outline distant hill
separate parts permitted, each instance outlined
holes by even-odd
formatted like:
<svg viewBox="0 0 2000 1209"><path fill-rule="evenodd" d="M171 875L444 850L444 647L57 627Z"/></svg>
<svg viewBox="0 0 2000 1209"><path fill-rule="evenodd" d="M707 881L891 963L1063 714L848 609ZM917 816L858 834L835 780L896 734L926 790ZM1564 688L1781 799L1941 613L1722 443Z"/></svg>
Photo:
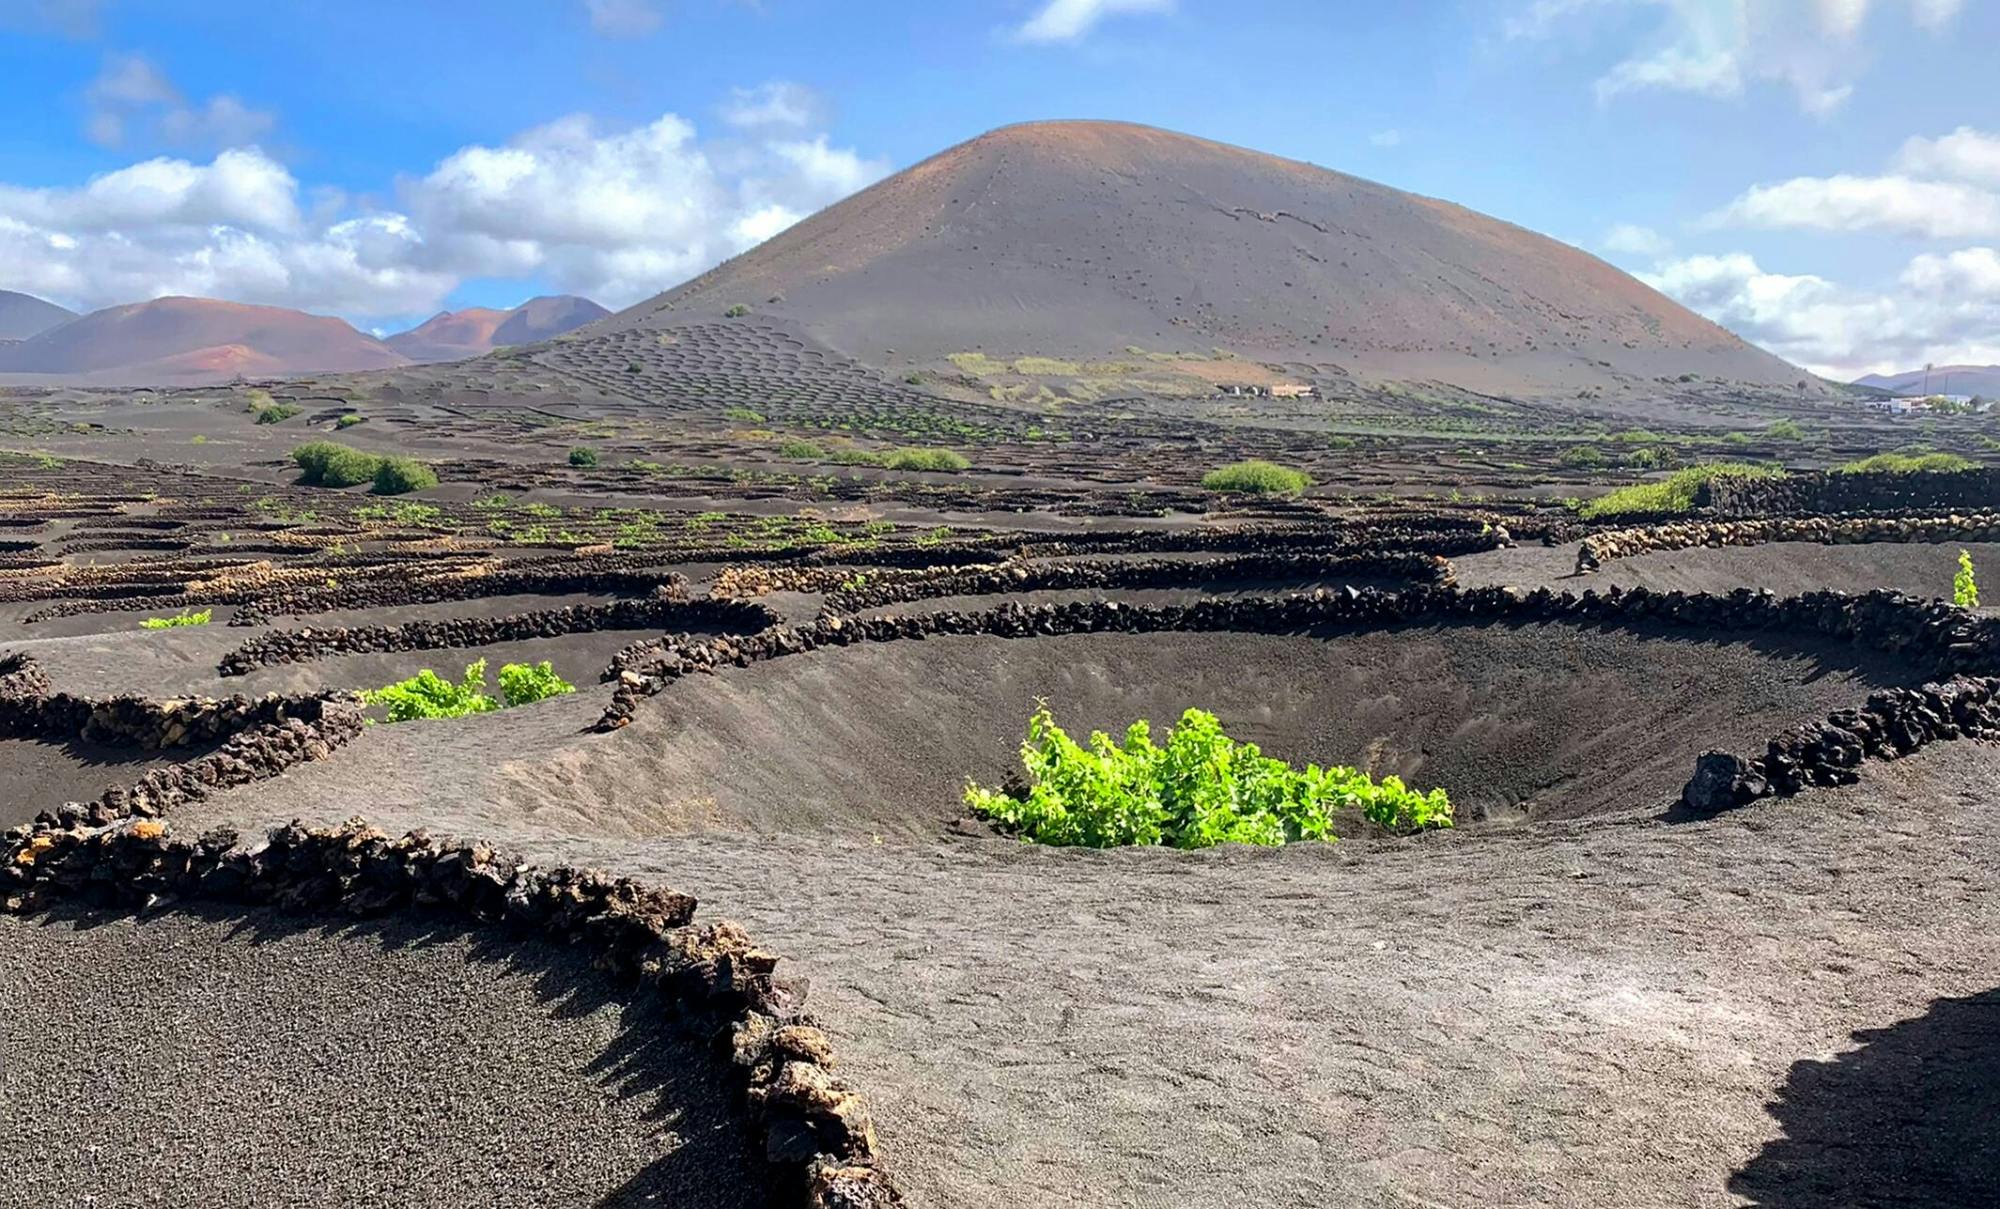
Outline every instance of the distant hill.
<svg viewBox="0 0 2000 1209"><path fill-rule="evenodd" d="M33 296L0 289L0 340L25 340L77 317L75 312Z"/></svg>
<svg viewBox="0 0 2000 1209"><path fill-rule="evenodd" d="M1934 366L1928 373L1928 393L1981 396L1987 398L2000 398L2000 366ZM1869 375L1856 380L1856 385L1875 387L1901 395L1925 393L1926 372L1921 369L1888 375Z"/></svg>
<svg viewBox="0 0 2000 1209"><path fill-rule="evenodd" d="M415 362L437 362L457 360L480 355L493 349L493 333L508 316L509 312L486 308L471 308L454 312L441 312L415 328L384 338L383 343Z"/></svg>
<svg viewBox="0 0 2000 1209"><path fill-rule="evenodd" d="M168 297L94 312L16 344L0 346L0 373L55 375L119 384L168 384L226 380L235 376L273 376L386 368L409 363L406 357L338 319L278 308L183 297Z"/></svg>
<svg viewBox="0 0 2000 1209"><path fill-rule="evenodd" d="M1560 242L1460 207L1295 161L1151 128L1106 122L1049 122L1003 128L946 151L825 210L710 272L624 312L600 328L606 333L722 314L738 306L799 327L831 348L887 370L1025 357L1090 361L1220 349L1249 360L1336 366L1359 377L1445 381L1492 393L1568 395L1580 387L1622 383L1644 389L1685 373L1788 389L1810 375L1741 339L1602 261Z"/></svg>
<svg viewBox="0 0 2000 1209"><path fill-rule="evenodd" d="M389 337L383 343L416 362L452 361L474 357L504 346L534 343L555 337L612 314L589 299L568 295L537 297L509 311L475 307L455 312L442 312L415 328Z"/></svg>

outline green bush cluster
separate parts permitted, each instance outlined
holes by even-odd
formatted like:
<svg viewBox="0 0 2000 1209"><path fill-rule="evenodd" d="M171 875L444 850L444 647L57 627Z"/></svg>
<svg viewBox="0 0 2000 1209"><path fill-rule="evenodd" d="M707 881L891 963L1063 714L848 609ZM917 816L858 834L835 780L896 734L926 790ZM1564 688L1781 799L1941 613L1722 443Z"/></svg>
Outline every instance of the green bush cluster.
<svg viewBox="0 0 2000 1209"><path fill-rule="evenodd" d="M1600 519L1634 514L1687 512L1693 508L1700 489L1719 477L1767 478L1784 476L1783 469L1750 463L1705 463L1683 469L1658 482L1638 484L1618 489L1583 504L1579 510L1585 519Z"/></svg>
<svg viewBox="0 0 2000 1209"><path fill-rule="evenodd" d="M341 415L336 419L335 424L336 429L344 430L366 422L366 417L358 413L350 412Z"/></svg>
<svg viewBox="0 0 2000 1209"><path fill-rule="evenodd" d="M305 408L296 404L273 402L259 406L253 406L254 422L259 425L275 424L292 418L302 413Z"/></svg>
<svg viewBox="0 0 2000 1209"><path fill-rule="evenodd" d="M1968 551L1960 550L1958 560L1958 565L1954 580L1954 604L1964 608L1978 608L1980 603L1974 565Z"/></svg>
<svg viewBox="0 0 2000 1209"><path fill-rule="evenodd" d="M205 609L197 612L185 610L174 616L146 618L139 623L142 629L151 630L158 630L210 624L212 617L212 609Z"/></svg>
<svg viewBox="0 0 2000 1209"><path fill-rule="evenodd" d="M387 722L460 717L528 704L554 696L574 692L576 688L555 673L549 660L536 665L517 663L504 665L500 672L501 700L486 693L486 659L469 664L458 682L447 681L428 668L409 679L358 694L367 705L387 706Z"/></svg>
<svg viewBox="0 0 2000 1209"><path fill-rule="evenodd" d="M1885 452L1841 465L1837 472L1850 474L1869 473L1957 473L1976 469L1978 464L1960 455L1944 452L1923 452L1917 453Z"/></svg>
<svg viewBox="0 0 2000 1209"><path fill-rule="evenodd" d="M801 439L792 439L784 442L779 448L780 457L791 460L817 461L825 457L825 452L821 446L809 440Z"/></svg>
<svg viewBox="0 0 2000 1209"><path fill-rule="evenodd" d="M1268 494L1290 496L1302 494L1314 481L1304 472L1263 460L1252 459L1217 468L1204 475L1200 485L1205 489L1219 492Z"/></svg>
<svg viewBox="0 0 2000 1209"><path fill-rule="evenodd" d="M599 456L593 448L579 446L571 449L567 456L568 464L573 467L584 468L595 468L599 463Z"/></svg>
<svg viewBox="0 0 2000 1209"><path fill-rule="evenodd" d="M907 447L895 450L887 456L886 465L890 470L947 472L958 472L968 469L971 463L966 457L952 450L932 448Z"/></svg>
<svg viewBox="0 0 2000 1209"><path fill-rule="evenodd" d="M394 495L434 487L439 483L436 474L425 464L409 457L375 455L329 441L315 441L296 447L291 455L306 484L339 488L370 482L376 494Z"/></svg>
<svg viewBox="0 0 2000 1209"><path fill-rule="evenodd" d="M1159 844L1188 850L1228 842L1274 845L1303 840L1334 840L1333 821L1338 812L1352 811L1397 832L1452 826L1452 809L1445 791L1415 792L1391 775L1376 782L1364 772L1344 767L1298 769L1226 736L1213 713L1187 709L1162 746L1152 742L1146 721L1133 722L1120 745L1103 732L1092 732L1088 748L1075 742L1055 722L1045 703L1032 716L1021 754L1027 781L1017 792L968 784L964 799L976 813L1032 841L1052 845L1098 847Z"/></svg>

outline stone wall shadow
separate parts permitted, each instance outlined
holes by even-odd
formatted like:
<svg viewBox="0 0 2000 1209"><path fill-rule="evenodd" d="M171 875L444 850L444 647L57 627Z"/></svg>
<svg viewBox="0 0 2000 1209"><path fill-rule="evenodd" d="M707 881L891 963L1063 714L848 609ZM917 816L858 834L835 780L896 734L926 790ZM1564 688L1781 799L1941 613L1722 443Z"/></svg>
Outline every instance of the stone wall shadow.
<svg viewBox="0 0 2000 1209"><path fill-rule="evenodd" d="M1964 998L1936 1000L1924 1014L1881 1029L1855 1032L1861 1048L1823 1061L1799 1060L1769 1110L1786 1135L1769 1143L1729 1179L1729 1190L1766 1209L1831 1209L1836 1206L2000 1206L2000 988Z"/></svg>
<svg viewBox="0 0 2000 1209"><path fill-rule="evenodd" d="M623 1005L614 1040L584 1065L585 1075L609 1096L642 1099L641 1118L680 1137L682 1144L589 1205L589 1209L624 1209L628 1206L672 1206L676 1209L768 1209L785 1201L777 1173L768 1163L733 1076L724 1039L710 1027L688 1022L656 993L627 989L592 967L585 952L518 935L502 926L482 926L419 910L365 919L323 914L293 914L272 908L191 902L177 903L139 918L140 926L167 911L228 927L231 939L262 945L307 932L397 952L463 943L469 959L497 964L508 979L527 979L535 1001L555 1019L582 1018L610 1005ZM66 903L42 914L45 924L90 928L130 914ZM585 1209L586 1194L579 1193L574 1209Z"/></svg>

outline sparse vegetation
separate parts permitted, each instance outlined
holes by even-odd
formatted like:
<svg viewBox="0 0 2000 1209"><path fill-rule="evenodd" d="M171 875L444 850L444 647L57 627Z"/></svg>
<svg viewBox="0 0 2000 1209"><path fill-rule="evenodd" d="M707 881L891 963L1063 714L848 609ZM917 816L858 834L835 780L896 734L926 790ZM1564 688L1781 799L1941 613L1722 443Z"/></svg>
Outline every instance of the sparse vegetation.
<svg viewBox="0 0 2000 1209"><path fill-rule="evenodd" d="M1158 845L1189 849L1230 842L1275 845L1304 840L1333 840L1335 816L1349 811L1396 832L1452 826L1452 809L1442 788L1419 794L1391 775L1378 782L1361 771L1345 767L1296 769L1224 734L1215 716L1199 709L1186 710L1163 746L1154 744L1146 721L1133 722L1120 744L1101 731L1092 733L1087 747L1077 743L1057 725L1045 703L1033 714L1021 753L1026 779L1017 789L986 789L969 783L964 798L974 812L1027 839L1050 845L1098 847Z"/></svg>
<svg viewBox="0 0 2000 1209"><path fill-rule="evenodd" d="M1964 608L1978 608L1980 603L1976 579L1974 564L1968 551L1960 550L1958 558L1958 565L1954 580L1954 604Z"/></svg>
<svg viewBox="0 0 2000 1209"><path fill-rule="evenodd" d="M1252 459L1217 468L1202 476L1201 486L1209 491L1294 496L1301 494L1311 486L1313 481L1305 472L1262 460Z"/></svg>
<svg viewBox="0 0 2000 1209"><path fill-rule="evenodd" d="M887 456L885 464L891 470L946 472L959 472L969 468L971 462L959 453L946 449L906 447L894 451Z"/></svg>
<svg viewBox="0 0 2000 1209"><path fill-rule="evenodd" d="M1976 469L1978 464L1960 455L1944 452L1885 452L1844 464L1837 469L1841 473L1886 473L1897 474L1920 473L1956 473Z"/></svg>
<svg viewBox="0 0 2000 1209"><path fill-rule="evenodd" d="M1780 419L1767 426L1763 434L1766 438L1776 441L1799 441L1804 439L1806 434L1802 428L1796 421L1789 419Z"/></svg>
<svg viewBox="0 0 2000 1209"><path fill-rule="evenodd" d="M313 441L294 448L290 456L303 473L303 480L306 484L338 488L352 486L374 480L382 462L380 457L350 447L327 441Z"/></svg>
<svg viewBox="0 0 2000 1209"><path fill-rule="evenodd" d="M820 445L808 440L799 439L785 441L779 448L780 456L787 459L816 461L825 457L825 452Z"/></svg>
<svg viewBox="0 0 2000 1209"><path fill-rule="evenodd" d="M578 446L569 450L567 457L568 464L573 467L580 468L593 468L599 465L599 455L595 450L589 447Z"/></svg>
<svg viewBox="0 0 2000 1209"><path fill-rule="evenodd" d="M212 619L212 608L197 611L184 610L174 616L146 618L139 623L142 629L157 630L208 625Z"/></svg>
<svg viewBox="0 0 2000 1209"><path fill-rule="evenodd" d="M254 422L259 425L276 424L300 415L304 409L296 404L274 402L253 407Z"/></svg>
<svg viewBox="0 0 2000 1209"><path fill-rule="evenodd" d="M1580 512L1585 519L1598 519L1640 514L1688 512L1693 508L1700 490L1716 477L1766 478L1783 476L1783 469L1746 463L1708 463L1679 470L1661 481L1624 487L1582 504Z"/></svg>
<svg viewBox="0 0 2000 1209"><path fill-rule="evenodd" d="M750 312L750 308L745 304L738 303L728 307L723 313L725 317L736 318L747 316Z"/></svg>
<svg viewBox="0 0 2000 1209"><path fill-rule="evenodd" d="M335 420L335 429L344 430L365 423L367 418L359 413L349 412L341 415Z"/></svg>
<svg viewBox="0 0 2000 1209"><path fill-rule="evenodd" d="M575 691L575 687L556 674L548 660L536 665L518 663L503 665L499 675L502 698L497 700L486 691L487 661L483 658L467 665L460 680L451 683L427 668L408 679L359 694L367 705L387 707L386 721L393 723L424 719L455 718L527 704Z"/></svg>

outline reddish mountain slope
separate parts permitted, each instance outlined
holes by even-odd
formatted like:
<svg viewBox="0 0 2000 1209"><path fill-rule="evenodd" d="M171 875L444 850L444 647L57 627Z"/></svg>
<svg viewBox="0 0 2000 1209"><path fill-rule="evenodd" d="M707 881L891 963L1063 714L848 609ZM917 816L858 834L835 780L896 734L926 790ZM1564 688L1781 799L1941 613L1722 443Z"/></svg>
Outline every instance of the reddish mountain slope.
<svg viewBox="0 0 2000 1209"><path fill-rule="evenodd" d="M284 309L191 298L170 297L94 312L18 344L0 348L0 372L72 376L134 384L220 380L238 375L265 376L387 368L408 363L405 357L339 319Z"/></svg>
<svg viewBox="0 0 2000 1209"><path fill-rule="evenodd" d="M1004 128L942 153L830 208L697 279L622 313L606 330L660 323L672 313L719 314L735 304L798 322L830 345L878 365L931 364L955 352L1066 357L1115 357L1132 345L1158 352L1228 350L1257 358L1339 366L1362 376L1448 380L1481 390L1545 394L1619 380L1642 385L1685 372L1776 386L1807 376L1581 250L1469 210L1298 162L1150 128L1103 122L1052 122Z"/></svg>
<svg viewBox="0 0 2000 1209"><path fill-rule="evenodd" d="M504 346L534 343L552 338L612 314L591 300L571 295L537 297L509 311L475 307L455 312L442 312L413 329L386 338L385 344L417 362L440 362L471 358Z"/></svg>

